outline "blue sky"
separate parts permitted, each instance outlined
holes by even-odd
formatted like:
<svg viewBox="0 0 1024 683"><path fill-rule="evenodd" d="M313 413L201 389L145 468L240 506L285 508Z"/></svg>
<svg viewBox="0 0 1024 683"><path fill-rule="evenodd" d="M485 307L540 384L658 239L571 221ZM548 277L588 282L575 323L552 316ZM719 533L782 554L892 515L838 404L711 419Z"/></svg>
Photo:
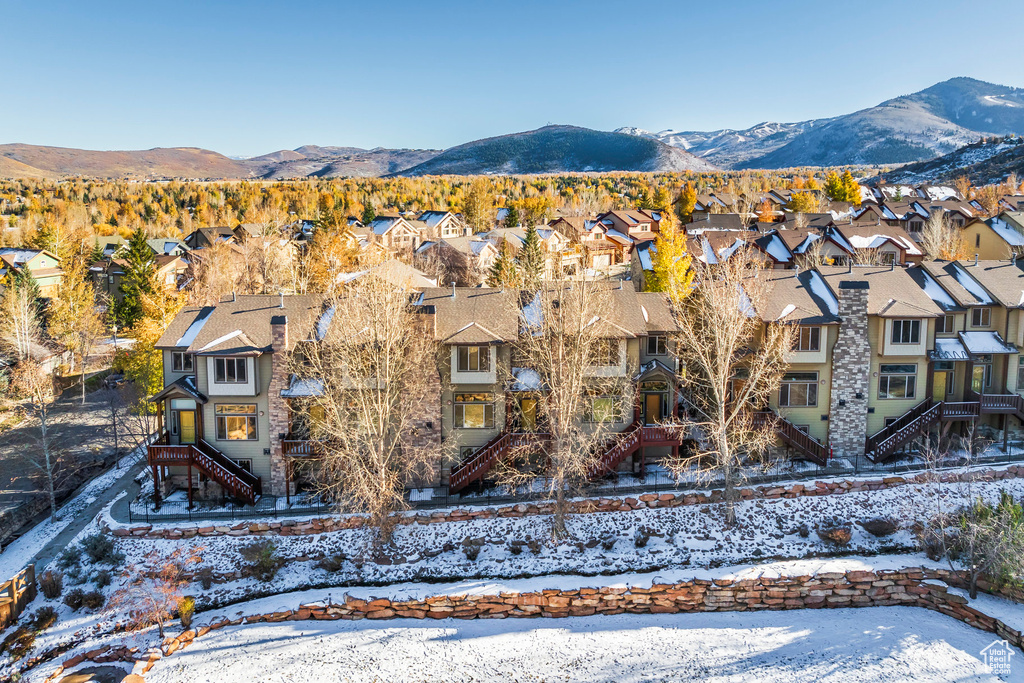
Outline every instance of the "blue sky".
<svg viewBox="0 0 1024 683"><path fill-rule="evenodd" d="M627 125L688 130L747 127L764 120L793 121L847 113L961 74L1024 88L1024 62L1019 51L1020 0L845 2L602 1L432 2L365 0L361 2L159 2L53 2L0 0L0 57L5 83L0 100L0 141L104 149L139 149L160 146L200 146L231 155L254 155L305 144L443 148L486 136L531 129L550 123L568 123L605 130Z"/></svg>

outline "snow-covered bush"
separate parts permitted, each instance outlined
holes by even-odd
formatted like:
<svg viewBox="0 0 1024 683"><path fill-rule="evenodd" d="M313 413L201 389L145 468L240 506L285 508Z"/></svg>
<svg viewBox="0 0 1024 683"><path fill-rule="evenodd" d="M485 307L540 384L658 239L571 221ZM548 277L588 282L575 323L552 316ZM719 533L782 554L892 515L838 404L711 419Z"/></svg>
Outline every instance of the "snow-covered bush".
<svg viewBox="0 0 1024 683"><path fill-rule="evenodd" d="M283 560L277 553L277 547L275 543L267 538L241 548L240 553L247 564L244 568L246 574L263 582L271 582L283 564Z"/></svg>
<svg viewBox="0 0 1024 683"><path fill-rule="evenodd" d="M55 599L59 598L63 590L63 576L59 571L47 570L40 575L39 580L40 589L46 599Z"/></svg>

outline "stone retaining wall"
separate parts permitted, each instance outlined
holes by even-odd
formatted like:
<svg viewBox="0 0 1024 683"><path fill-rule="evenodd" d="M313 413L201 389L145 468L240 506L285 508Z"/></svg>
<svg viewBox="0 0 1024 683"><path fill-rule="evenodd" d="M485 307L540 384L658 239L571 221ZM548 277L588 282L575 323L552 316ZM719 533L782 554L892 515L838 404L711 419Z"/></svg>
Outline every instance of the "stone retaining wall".
<svg viewBox="0 0 1024 683"><path fill-rule="evenodd" d="M362 527L366 518L356 515L312 519L307 521L286 520L270 522L246 522L198 527L185 527L142 525L116 527L106 531L122 538L162 539L172 540L198 537L235 536L239 537L272 535L291 536L309 535ZM927 482L934 476L929 473L920 473L911 477L893 476L875 480L847 480L794 484L787 487L769 485L742 489L740 494L743 500L790 498L847 494L852 492L871 491ZM722 502L723 490L713 490L708 493L700 492L649 494L623 498L595 498L571 501L570 513L614 512L650 508L668 508ZM523 503L497 508L474 508L401 515L400 524L427 524L466 521L479 519L508 518L553 514L553 503ZM1024 465L1012 465L1004 469L942 474L938 481L947 482L967 480L986 481L1024 477Z"/></svg>
<svg viewBox="0 0 1024 683"><path fill-rule="evenodd" d="M158 660L189 646L196 639L227 626L267 622L314 620L446 619L556 618L625 613L642 614L809 609L906 605L937 611L981 630L996 634L1018 648L1022 648L1022 633L968 605L965 598L948 592L946 585L962 585L962 577L950 571L925 568L893 570L837 572L803 576L708 580L696 579L674 584L656 584L649 588L587 588L478 596L461 595L429 597L423 600L359 599L346 595L344 603L300 605L294 609L268 613L258 613L231 619L224 617L164 640L162 653L157 647L141 653L134 649L108 646L66 659L46 681L55 680L62 672L87 660L98 662L120 661L140 663L136 669L145 674ZM993 589L984 582L979 587Z"/></svg>

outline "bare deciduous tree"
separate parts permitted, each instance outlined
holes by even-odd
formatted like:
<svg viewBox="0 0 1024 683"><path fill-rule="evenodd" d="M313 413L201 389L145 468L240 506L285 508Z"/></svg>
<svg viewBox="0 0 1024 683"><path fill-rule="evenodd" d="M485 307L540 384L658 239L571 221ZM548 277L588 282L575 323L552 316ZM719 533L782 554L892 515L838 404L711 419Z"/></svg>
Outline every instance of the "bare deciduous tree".
<svg viewBox="0 0 1024 683"><path fill-rule="evenodd" d="M213 305L221 301L225 295L235 291L238 285L241 259L234 245L224 242L219 242L210 247L191 251L188 255L189 268L187 276L190 303L200 305Z"/></svg>
<svg viewBox="0 0 1024 683"><path fill-rule="evenodd" d="M39 309L32 288L27 286L19 286L17 282L12 282L4 289L0 302L0 347L7 351L18 360L30 359L33 348L40 342L42 333L39 317Z"/></svg>
<svg viewBox="0 0 1024 683"><path fill-rule="evenodd" d="M977 597L979 579L986 577L998 585L1020 584L1020 577L1024 572L1024 507L1006 491L1001 491L998 503L990 504L979 498L956 513L952 518L953 534L949 544L949 559L967 574L971 600Z"/></svg>
<svg viewBox="0 0 1024 683"><path fill-rule="evenodd" d="M771 293L771 284L749 248L744 248L718 266L697 265L697 284L690 296L674 304L674 311L680 330L675 339L681 370L679 378L692 410L689 422L701 436L696 451L669 461L669 467L678 474L693 473L707 477L721 477L724 481L727 525L734 524L738 488L750 467L769 465L774 435L771 425L755 419L755 412L765 406L772 393L778 390L786 365L785 358L792 345L793 332L791 326L777 323L764 324L757 314Z"/></svg>
<svg viewBox="0 0 1024 683"><path fill-rule="evenodd" d="M287 280L294 256L292 243L283 232L285 221L278 212L261 212L258 221L248 226L249 231L240 244L242 265L240 285L242 292L248 294L270 294L281 291Z"/></svg>
<svg viewBox="0 0 1024 683"><path fill-rule="evenodd" d="M199 547L194 549L178 548L165 557L152 550L138 566L128 565L122 573L124 585L112 594L107 604L107 610L116 613L126 613L130 627L141 629L155 624L162 639L164 635L165 624L172 619L189 584L188 572L201 562L200 554L203 549Z"/></svg>
<svg viewBox="0 0 1024 683"><path fill-rule="evenodd" d="M523 449L506 462L499 463L498 481L511 488L532 482L538 476L546 475L547 492L555 501L551 535L556 539L566 536L567 498L593 476L617 431L632 421L633 387L628 378L633 369L626 367L625 341L621 329L609 320L611 283L591 281L579 278L545 286L515 312L521 323L521 332L513 346L509 381L532 387L539 395L536 420L550 436L546 454L546 467L529 467L529 449Z"/></svg>
<svg viewBox="0 0 1024 683"><path fill-rule="evenodd" d="M309 434L321 444L323 454L316 478L317 490L343 508L366 512L382 543L388 542L396 522L393 513L404 508L403 488L441 462L441 444L424 433L422 419L433 420L439 393L439 381L432 333L410 303L410 293L389 284L384 278L364 277L328 297L328 308L316 330L317 341L307 345L293 357L294 372L319 390L310 392Z"/></svg>
<svg viewBox="0 0 1024 683"><path fill-rule="evenodd" d="M968 249L961 230L950 222L943 211L936 209L931 214L923 227L921 234L921 246L928 258L933 259L954 260L968 257Z"/></svg>
<svg viewBox="0 0 1024 683"><path fill-rule="evenodd" d="M67 414L56 411L53 404L58 395L54 376L33 360L23 360L18 364L13 377L14 389L26 398L25 405L28 414L38 421L38 432L33 431L32 443L21 452L21 459L42 481L42 485L49 499L51 521L57 519L57 493L76 468L75 459L72 449L67 448L67 444L61 433Z"/></svg>

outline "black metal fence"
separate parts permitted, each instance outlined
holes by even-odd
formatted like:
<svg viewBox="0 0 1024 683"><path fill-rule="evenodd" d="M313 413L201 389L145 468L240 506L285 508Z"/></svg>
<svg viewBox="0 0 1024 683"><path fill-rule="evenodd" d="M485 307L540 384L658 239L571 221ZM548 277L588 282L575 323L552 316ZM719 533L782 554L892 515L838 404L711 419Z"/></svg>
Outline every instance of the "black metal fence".
<svg viewBox="0 0 1024 683"><path fill-rule="evenodd" d="M337 511L332 504L315 497L297 496L289 503L283 499L265 494L253 505L195 503L190 510L187 501L165 501L155 510L152 499L140 496L129 503L129 522L167 522L217 520L233 521L260 518L285 518L324 515ZM412 509L427 510L461 506L478 506L485 507L546 500L551 498L551 480L539 477L528 488L512 492L495 486L472 489L450 495L446 486L432 487L428 498L427 490L407 490L404 497ZM662 469L651 469L644 475L624 474L608 478L572 493L577 496L598 497L615 497L649 493L668 492L679 493L724 487L724 480L720 477L709 477L694 473L678 477ZM781 467L744 477L744 487L778 483L796 483L830 477L910 474L934 468L934 464L919 460L897 459L885 465L872 464L864 458L849 464L832 462L827 466L811 466L799 471ZM943 460L939 469L948 470L971 464L1003 464L1024 461L1024 450L1016 452L1011 452Z"/></svg>

